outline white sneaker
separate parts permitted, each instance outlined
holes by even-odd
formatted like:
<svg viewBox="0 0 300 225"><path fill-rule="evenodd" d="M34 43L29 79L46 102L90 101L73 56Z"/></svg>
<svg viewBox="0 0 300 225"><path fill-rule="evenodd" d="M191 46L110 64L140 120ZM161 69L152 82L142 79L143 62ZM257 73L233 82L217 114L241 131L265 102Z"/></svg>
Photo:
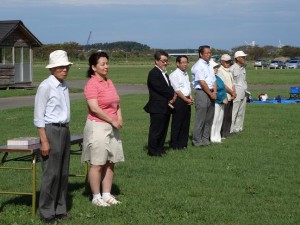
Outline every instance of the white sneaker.
<svg viewBox="0 0 300 225"><path fill-rule="evenodd" d="M120 201L116 200L116 198L112 195L108 196L110 197L104 198L103 199L107 204L112 205L116 205L122 203Z"/></svg>
<svg viewBox="0 0 300 225"><path fill-rule="evenodd" d="M107 203L101 198L96 198L98 199L93 199L92 202L92 204L97 205L95 206L99 206L106 207L111 205Z"/></svg>

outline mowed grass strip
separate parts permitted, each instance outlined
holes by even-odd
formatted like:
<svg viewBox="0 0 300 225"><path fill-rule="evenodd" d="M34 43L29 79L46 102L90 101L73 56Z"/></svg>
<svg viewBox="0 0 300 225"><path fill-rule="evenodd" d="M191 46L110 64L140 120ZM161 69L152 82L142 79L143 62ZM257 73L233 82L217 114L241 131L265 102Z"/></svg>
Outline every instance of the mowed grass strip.
<svg viewBox="0 0 300 225"><path fill-rule="evenodd" d="M69 212L73 219L60 224L97 224L226 224L244 224L248 225L259 224L298 224L300 220L299 213L300 184L299 171L300 167L299 160L299 125L300 119L299 115L300 105L262 105L248 104L247 108L244 131L240 134L228 138L221 144L214 144L204 148L192 147L189 141L188 151L178 151L168 150L168 154L161 158L151 158L146 155L146 149L149 121L149 116L142 109L148 97L147 95L128 95L120 97L124 121L124 126L121 132L126 161L116 165L113 189L113 194L123 203L119 206L106 208L94 207L90 201L90 193L85 191L84 179L70 177L69 198ZM33 107L26 107L15 110L2 110L0 115L1 129L0 143L4 144L8 138L20 136L38 135L32 123ZM41 224L38 217L31 219L31 198L27 196L20 196L0 195L0 224ZM25 171L7 171L1 170L1 178L0 189L22 189L30 188L31 175L24 175ZM71 133L82 133L87 113L85 100L72 101L72 112ZM70 173L78 173L83 172L83 166L80 162L80 155L71 155ZM37 187L39 191L41 170L38 163ZM29 165L29 162L11 162L6 165ZM192 132L194 115L193 114L190 135ZM74 146L74 151L79 148Z"/></svg>
<svg viewBox="0 0 300 225"><path fill-rule="evenodd" d="M247 81L249 85L275 85L274 89L277 89L276 85L288 85L292 86L296 85L300 85L300 70L296 69L279 69L281 70L259 69L255 70L250 64L247 68ZM148 72L153 66L153 62L145 62L142 64L111 64L110 71L108 77L113 80L114 83L125 84L146 84ZM83 61L78 62L74 62L70 70L69 75L66 81L81 80L86 80L87 63ZM49 72L43 63L35 63L33 69L34 71L33 80L36 86L37 85L49 76ZM36 91L36 88L32 90L21 90L17 89L5 90L0 90L0 98L4 97L21 96L35 95ZM169 74L176 69L175 59L171 56L168 71ZM279 95L286 97L289 97L289 89L287 88L286 90L278 91L272 97ZM69 89L71 93L83 92L82 89L73 88ZM268 87L266 90L261 90L262 93L266 93L270 92ZM189 67L188 72L191 78L190 68ZM191 67L194 62L190 62ZM256 94L252 97L257 98Z"/></svg>
<svg viewBox="0 0 300 225"><path fill-rule="evenodd" d="M256 70L250 62L246 68L247 74L247 78L248 84L263 84L267 85L274 84L299 84L300 78L300 69L260 69L260 68ZM115 83L140 84L145 84L147 79L148 72L152 68L154 64L154 60L152 61L145 61L141 64L133 64L131 61L127 64L117 64L111 61L110 68L109 76ZM88 62L82 61L74 62L70 70L68 78L70 80L81 80L86 79L86 73L88 66ZM44 64L40 63L36 63L33 68L34 72L34 82L40 82L47 77L49 73L45 66L47 63ZM168 72L169 74L176 68L175 57L169 57L169 61ZM190 69L195 61L190 61L189 65L188 72L191 75Z"/></svg>

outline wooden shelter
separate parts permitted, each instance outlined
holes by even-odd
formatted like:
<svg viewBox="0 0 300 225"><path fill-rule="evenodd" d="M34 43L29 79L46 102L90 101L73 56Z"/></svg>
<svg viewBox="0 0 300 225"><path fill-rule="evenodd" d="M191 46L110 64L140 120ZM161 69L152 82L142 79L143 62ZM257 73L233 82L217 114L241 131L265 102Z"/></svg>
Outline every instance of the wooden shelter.
<svg viewBox="0 0 300 225"><path fill-rule="evenodd" d="M42 44L25 26L21 20L12 20L8 21L0 21L0 88L21 87L30 86L32 83L33 71L32 73L33 55L33 48L42 46Z"/></svg>

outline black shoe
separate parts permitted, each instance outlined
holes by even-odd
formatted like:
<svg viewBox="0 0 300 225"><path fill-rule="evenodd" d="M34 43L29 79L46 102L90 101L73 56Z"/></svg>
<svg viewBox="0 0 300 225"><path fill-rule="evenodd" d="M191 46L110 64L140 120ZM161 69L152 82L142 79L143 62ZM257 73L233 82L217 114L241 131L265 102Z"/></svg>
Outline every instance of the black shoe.
<svg viewBox="0 0 300 225"><path fill-rule="evenodd" d="M67 214L59 214L58 216L57 214L55 218L59 220L69 220L72 218Z"/></svg>
<svg viewBox="0 0 300 225"><path fill-rule="evenodd" d="M154 157L162 157L162 154L160 153L152 153L148 152L148 155Z"/></svg>
<svg viewBox="0 0 300 225"><path fill-rule="evenodd" d="M41 221L46 224L54 224L56 222L56 218L53 216L54 217L45 218L41 218Z"/></svg>

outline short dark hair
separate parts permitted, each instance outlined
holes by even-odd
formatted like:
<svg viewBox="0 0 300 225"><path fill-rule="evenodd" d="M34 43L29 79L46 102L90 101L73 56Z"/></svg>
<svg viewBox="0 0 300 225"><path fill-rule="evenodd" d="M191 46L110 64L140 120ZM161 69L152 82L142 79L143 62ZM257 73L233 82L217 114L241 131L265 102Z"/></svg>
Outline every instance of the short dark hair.
<svg viewBox="0 0 300 225"><path fill-rule="evenodd" d="M98 64L98 60L102 57L107 58L108 61L109 59L109 57L107 53L102 51L101 52L97 52L90 55L89 60L89 67L87 71L87 77L89 77L89 78L95 73L92 68L92 66L96 66Z"/></svg>
<svg viewBox="0 0 300 225"><path fill-rule="evenodd" d="M198 50L199 56L201 52L202 55L204 53L204 49L209 48L210 50L210 46L208 45L201 45L203 46L199 46Z"/></svg>
<svg viewBox="0 0 300 225"><path fill-rule="evenodd" d="M160 60L162 55L168 57L169 57L168 53L162 50L157 50L159 51L156 51L154 55L154 59L158 61L159 60Z"/></svg>
<svg viewBox="0 0 300 225"><path fill-rule="evenodd" d="M176 57L176 64L177 62L180 63L182 58L186 58L188 62L188 57L185 55L180 55Z"/></svg>

